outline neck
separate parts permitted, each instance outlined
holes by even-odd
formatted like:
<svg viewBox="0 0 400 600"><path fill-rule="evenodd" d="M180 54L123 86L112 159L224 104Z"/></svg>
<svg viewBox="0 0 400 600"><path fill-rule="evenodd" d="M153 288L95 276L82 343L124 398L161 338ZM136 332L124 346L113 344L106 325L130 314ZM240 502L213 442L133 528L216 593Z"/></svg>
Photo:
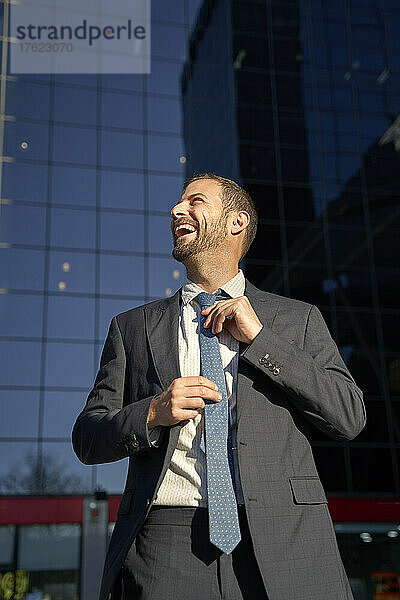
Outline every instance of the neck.
<svg viewBox="0 0 400 600"><path fill-rule="evenodd" d="M217 260L208 257L206 261L192 260L188 260L185 264L188 279L200 286L205 292L212 293L230 280L239 272L238 263L226 262L220 260L219 256Z"/></svg>

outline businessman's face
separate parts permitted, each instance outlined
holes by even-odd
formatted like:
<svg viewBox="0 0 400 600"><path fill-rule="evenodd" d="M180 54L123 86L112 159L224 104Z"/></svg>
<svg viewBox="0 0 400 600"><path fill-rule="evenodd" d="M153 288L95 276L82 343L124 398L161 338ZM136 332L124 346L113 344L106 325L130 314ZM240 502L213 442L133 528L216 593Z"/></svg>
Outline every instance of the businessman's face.
<svg viewBox="0 0 400 600"><path fill-rule="evenodd" d="M217 181L209 179L202 179L191 183L186 189L178 202L171 211L172 220L171 227L174 243L173 256L177 261L182 262L191 255L218 248L224 243L228 234L226 225L228 216L224 211L221 197L223 189Z"/></svg>

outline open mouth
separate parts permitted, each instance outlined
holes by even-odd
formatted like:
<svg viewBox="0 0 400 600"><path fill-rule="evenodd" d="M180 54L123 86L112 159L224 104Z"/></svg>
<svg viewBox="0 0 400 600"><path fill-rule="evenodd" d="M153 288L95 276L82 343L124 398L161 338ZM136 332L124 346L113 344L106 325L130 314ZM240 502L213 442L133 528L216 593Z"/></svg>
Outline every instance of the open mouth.
<svg viewBox="0 0 400 600"><path fill-rule="evenodd" d="M177 226L175 230L175 236L181 238L179 237L189 236L196 233L198 229L194 226L187 223L186 224L182 224Z"/></svg>

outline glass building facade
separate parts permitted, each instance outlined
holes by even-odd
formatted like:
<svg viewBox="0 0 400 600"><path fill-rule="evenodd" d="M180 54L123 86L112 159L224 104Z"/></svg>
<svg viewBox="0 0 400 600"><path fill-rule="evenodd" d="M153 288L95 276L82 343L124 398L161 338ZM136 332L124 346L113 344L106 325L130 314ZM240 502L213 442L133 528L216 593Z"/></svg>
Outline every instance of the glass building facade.
<svg viewBox="0 0 400 600"><path fill-rule="evenodd" d="M171 257L170 210L179 196L185 171L181 108L180 76L187 56L188 41L200 0L152 0L152 54L151 75L9 75L9 67L3 67L1 94L1 209L0 342L2 361L0 384L2 415L0 422L0 485L2 493L86 492L99 487L109 492L122 491L127 462L90 467L81 465L72 451L70 437L73 422L84 404L98 368L100 354L112 315L175 292L183 280L184 268ZM2 59L9 59L9 44L2 46ZM10 8L2 2L2 14Z"/></svg>
<svg viewBox="0 0 400 600"><path fill-rule="evenodd" d="M257 287L318 305L346 363L365 395L368 423L362 432L352 443L338 443L314 428L312 434L314 454L321 479L329 493L399 496L400 403L399 370L400 297L399 274L399 254L400 94L400 4L388 1L258 0L241 1L213 0L204 3L191 38L190 55L182 81L187 174L208 169L233 178L239 170L242 183L251 194L259 209L260 225L255 241L246 258L246 275ZM225 102L225 89L230 86L230 102ZM236 132L231 131L232 119L236 124Z"/></svg>
<svg viewBox="0 0 400 600"><path fill-rule="evenodd" d="M241 268L257 287L318 305L348 367L364 393L368 420L364 431L351 443L333 441L313 427L311 440L318 470L329 497L342 496L361 502L369 497L391 501L400 496L399 466L400 456L400 274L398 242L400 230L400 3L394 0L153 0L151 74L135 75L11 75L9 68L9 41L4 26L8 2L1 3L0 164L0 346L1 350L0 495L92 494L96 489L119 495L124 485L127 461L95 466L82 466L72 451L70 433L94 380L111 316L133 307L174 293L183 282L184 267L171 257L170 210L178 199L184 178L200 171L212 171L241 182L256 201L260 217L258 234ZM0 531L0 592L28 584L24 572L29 572L30 590L39 589L55 597L57 588L67 598L86 597L82 589L82 522L76 516L40 522L3 516ZM344 512L337 512L336 532L356 600L376 599L385 587L399 596L399 524L393 513L381 516L383 500L364 518L353 509L351 523Z"/></svg>

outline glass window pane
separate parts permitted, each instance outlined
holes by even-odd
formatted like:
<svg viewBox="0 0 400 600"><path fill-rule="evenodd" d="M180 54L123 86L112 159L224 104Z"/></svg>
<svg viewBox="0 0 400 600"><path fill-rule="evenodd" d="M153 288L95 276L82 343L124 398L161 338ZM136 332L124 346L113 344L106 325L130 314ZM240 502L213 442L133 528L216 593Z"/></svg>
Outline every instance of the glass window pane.
<svg viewBox="0 0 400 600"><path fill-rule="evenodd" d="M96 214L94 211L84 210L64 209L52 207L51 212L51 242L52 246L56 246L83 248L93 248L95 242Z"/></svg>
<svg viewBox="0 0 400 600"><path fill-rule="evenodd" d="M165 57L177 59L182 61L185 60L187 39L186 38L186 30L182 27L168 26L152 22L152 55L156 58Z"/></svg>
<svg viewBox="0 0 400 600"><path fill-rule="evenodd" d="M54 166L52 170L52 204L88 205L93 206L96 204L96 170L90 169Z"/></svg>
<svg viewBox="0 0 400 600"><path fill-rule="evenodd" d="M30 81L26 81L22 78L17 81L7 81L6 108L6 114L18 117L26 117L36 119L42 119L47 120L49 117L49 85L37 84Z"/></svg>
<svg viewBox="0 0 400 600"><path fill-rule="evenodd" d="M141 95L127 93L123 94L105 91L102 95L101 102L102 111L101 118L102 127L118 127L126 129L143 129L143 99Z"/></svg>
<svg viewBox="0 0 400 600"><path fill-rule="evenodd" d="M21 526L19 532L18 561L18 568L24 570L32 571L71 570L79 568L80 541L81 533L79 524L58 524L56 525L39 525Z"/></svg>
<svg viewBox="0 0 400 600"><path fill-rule="evenodd" d="M184 0L169 0L168 4L161 0L152 0L152 16L154 20L161 21L167 21L184 24L185 10L185 5Z"/></svg>
<svg viewBox="0 0 400 600"><path fill-rule="evenodd" d="M147 78L149 75L133 74L123 74L103 73L101 76L101 83L103 88L113 89L128 90L141 92L143 89L143 77Z"/></svg>
<svg viewBox="0 0 400 600"><path fill-rule="evenodd" d="M180 176L174 177L166 175L162 176L152 175L148 177L149 187L149 198L150 210L158 210L165 211L169 216L172 208L180 198L182 190L183 178Z"/></svg>
<svg viewBox="0 0 400 600"><path fill-rule="evenodd" d="M65 251L56 251L52 250L50 254L50 260L49 289L56 291L79 292L94 293L95 281L95 254L86 253L88 254Z"/></svg>
<svg viewBox="0 0 400 600"><path fill-rule="evenodd" d="M37 442L8 441L0 441L0 452L2 459L0 462L0 493L12 495L29 494L37 493L37 479L31 474L35 472L33 466L37 461L37 452L38 446Z"/></svg>
<svg viewBox="0 0 400 600"><path fill-rule="evenodd" d="M396 268L378 268L376 272L378 292L381 308L392 308L399 309L400 285L400 269ZM372 304L370 300L369 304Z"/></svg>
<svg viewBox="0 0 400 600"><path fill-rule="evenodd" d="M144 296L144 259L139 257L127 256L100 255L100 294L111 294L115 295L122 294L137 296Z"/></svg>
<svg viewBox="0 0 400 600"><path fill-rule="evenodd" d="M173 247L173 240L170 225L171 221L171 217L167 216L152 216L150 220L150 252L171 254Z"/></svg>
<svg viewBox="0 0 400 600"><path fill-rule="evenodd" d="M150 284L150 295L156 298L162 298L174 294L178 288L182 285L185 274L185 270L182 264L177 262L172 257L164 259L152 258L150 260L149 272Z"/></svg>
<svg viewBox="0 0 400 600"><path fill-rule="evenodd" d="M87 394L83 392L63 391L45 393L44 411L43 434L47 437L57 437L70 438L74 422L86 403Z"/></svg>
<svg viewBox="0 0 400 600"><path fill-rule="evenodd" d="M161 60L153 59L152 64L151 73L147 77L148 93L155 93L170 94L180 98L181 94L181 85L182 65L179 63L173 63Z"/></svg>
<svg viewBox="0 0 400 600"><path fill-rule="evenodd" d="M2 248L0 251L0 288L5 289L14 289L18 290L23 289L39 290L43 288L44 276L44 251L28 249L30 250L11 248Z"/></svg>
<svg viewBox="0 0 400 600"><path fill-rule="evenodd" d="M93 348L92 344L61 343L47 343L46 362L46 385L58 387L78 387L87 388L92 384L93 364Z"/></svg>
<svg viewBox="0 0 400 600"><path fill-rule="evenodd" d="M144 183L142 174L126 172L107 171L101 171L101 202L103 207L112 208L143 209L144 203Z"/></svg>
<svg viewBox="0 0 400 600"><path fill-rule="evenodd" d="M82 298L55 296L50 296L48 303L48 337L71 339L93 339L94 335L95 300L88 298Z"/></svg>
<svg viewBox="0 0 400 600"><path fill-rule="evenodd" d="M126 132L106 131L101 131L101 161L103 165L120 168L124 168L143 169L143 138L140 134Z"/></svg>
<svg viewBox="0 0 400 600"><path fill-rule="evenodd" d="M16 529L15 526L10 525L6 526L0 526L0 564L3 568L3 566L11 565L13 562L14 547L15 539L15 533Z"/></svg>
<svg viewBox="0 0 400 600"><path fill-rule="evenodd" d="M355 492L394 492L394 476L393 467L390 450L385 448L373 447L372 445L368 448L351 448L350 452L353 483Z"/></svg>
<svg viewBox="0 0 400 600"><path fill-rule="evenodd" d="M33 165L15 162L10 163L3 163L3 188L2 197L7 199L16 200L27 200L30 202L46 202L47 198L47 175L48 167L43 165Z"/></svg>
<svg viewBox="0 0 400 600"><path fill-rule="evenodd" d="M54 146L53 153L54 160L62 162L68 162L76 164L77 166L88 165L92 165L96 164L97 145L97 132L92 129L86 129L68 126L55 125L53 131L53 142Z"/></svg>
<svg viewBox="0 0 400 600"><path fill-rule="evenodd" d="M54 119L57 121L80 123L86 126L90 124L96 125L97 103L96 90L90 90L79 87L71 87L56 85L54 92Z"/></svg>
<svg viewBox="0 0 400 600"><path fill-rule="evenodd" d="M43 296L35 295L28 295L8 294L4 293L0 295L0 327L1 335L6 336L40 337L42 332Z"/></svg>
<svg viewBox="0 0 400 600"><path fill-rule="evenodd" d="M48 125L30 123L26 122L13 122L5 121L4 153L9 156L21 159L35 159L48 160Z"/></svg>
<svg viewBox="0 0 400 600"><path fill-rule="evenodd" d="M149 129L155 132L180 133L182 122L181 103L180 99L164 99L149 97L147 101Z"/></svg>
<svg viewBox="0 0 400 600"><path fill-rule="evenodd" d="M98 465L96 472L96 485L110 494L118 494L122 492L124 488L126 477L128 464L128 460L124 459L114 463Z"/></svg>
<svg viewBox="0 0 400 600"><path fill-rule="evenodd" d="M400 335L400 312L396 312L392 314L381 314L382 321L383 335L383 340L386 351L396 353L394 352L398 351Z"/></svg>
<svg viewBox="0 0 400 600"><path fill-rule="evenodd" d="M144 215L140 214L134 214L112 213L107 211L101 213L101 248L107 250L118 250L144 252Z"/></svg>
<svg viewBox="0 0 400 600"><path fill-rule="evenodd" d="M166 171L175 172L180 174L184 174L184 163L179 162L184 153L182 141L180 138L164 137L153 135L148 135L148 160L149 168L158 171Z"/></svg>
<svg viewBox="0 0 400 600"><path fill-rule="evenodd" d="M45 208L12 204L5 204L2 206L0 226L0 241L9 243L43 245L45 244L45 226L46 220L45 218L46 212Z"/></svg>
<svg viewBox="0 0 400 600"><path fill-rule="evenodd" d="M38 434L39 418L39 392L34 391L16 390L0 390L0 403L2 418L0 421L0 436L5 437L36 437Z"/></svg>
<svg viewBox="0 0 400 600"><path fill-rule="evenodd" d="M98 83L98 74L55 74L54 78L56 83L62 83L68 85L76 85L80 87L91 87L96 88ZM32 76L30 74L30 79Z"/></svg>
<svg viewBox="0 0 400 600"><path fill-rule="evenodd" d="M46 460L46 465L49 475L49 481L52 474L52 484L54 488L53 492L49 489L49 493L65 493L84 494L88 493L91 488L92 474L93 467L82 464L74 453L71 442L44 442L42 445L43 454Z"/></svg>
<svg viewBox="0 0 400 600"><path fill-rule="evenodd" d="M0 341L0 350L2 357L2 370L1 385L33 386L40 385L41 342L36 342Z"/></svg>

